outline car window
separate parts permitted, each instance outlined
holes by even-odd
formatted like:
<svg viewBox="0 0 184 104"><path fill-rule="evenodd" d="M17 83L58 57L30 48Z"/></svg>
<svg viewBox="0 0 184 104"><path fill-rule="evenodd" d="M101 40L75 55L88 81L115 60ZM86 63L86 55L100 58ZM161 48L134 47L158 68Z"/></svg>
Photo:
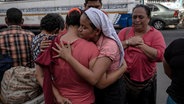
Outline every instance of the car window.
<svg viewBox="0 0 184 104"><path fill-rule="evenodd" d="M159 11L159 8L154 5L149 4L147 5L151 10L152 11Z"/></svg>

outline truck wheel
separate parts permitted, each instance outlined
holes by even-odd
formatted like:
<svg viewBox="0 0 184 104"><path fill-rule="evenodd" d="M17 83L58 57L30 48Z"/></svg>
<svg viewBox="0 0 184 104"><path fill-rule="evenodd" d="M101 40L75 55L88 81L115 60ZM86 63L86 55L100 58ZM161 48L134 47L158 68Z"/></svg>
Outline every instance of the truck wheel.
<svg viewBox="0 0 184 104"><path fill-rule="evenodd" d="M157 20L153 22L153 27L159 30L160 30L164 29L165 25L162 21L158 20Z"/></svg>

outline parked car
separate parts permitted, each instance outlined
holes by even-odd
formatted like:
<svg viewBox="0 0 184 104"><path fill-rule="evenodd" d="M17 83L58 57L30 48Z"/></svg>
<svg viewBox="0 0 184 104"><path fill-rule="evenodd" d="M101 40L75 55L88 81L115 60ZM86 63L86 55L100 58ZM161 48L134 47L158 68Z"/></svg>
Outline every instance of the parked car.
<svg viewBox="0 0 184 104"><path fill-rule="evenodd" d="M179 11L177 10L170 9L160 4L153 3L151 4L145 4L150 7L151 11L151 18L150 25L152 25L154 27L159 30L163 29L167 26L172 25L174 25L176 28L177 26L178 25L180 20L178 14L179 16Z"/></svg>

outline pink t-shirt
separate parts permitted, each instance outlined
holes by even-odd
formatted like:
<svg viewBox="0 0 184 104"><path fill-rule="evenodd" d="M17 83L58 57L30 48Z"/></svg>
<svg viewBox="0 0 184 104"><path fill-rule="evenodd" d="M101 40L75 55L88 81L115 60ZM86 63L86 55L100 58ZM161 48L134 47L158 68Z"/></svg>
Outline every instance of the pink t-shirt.
<svg viewBox="0 0 184 104"><path fill-rule="evenodd" d="M151 78L154 74L156 71L156 62L159 62L163 60L163 57L164 51L166 47L164 39L161 32L157 30L152 27L151 27L149 31L143 35L143 39L145 44L156 49L157 49L157 59L153 61L154 60L151 60L145 55L143 51L135 47L129 47L125 49L125 59L127 63L128 68L127 69L127 70L130 74L130 78L135 81L143 82L144 81ZM133 26L130 30L129 34L126 37L126 39L125 38L125 36L124 36L127 29L127 28L122 29L118 34L121 41L125 40L127 39L134 36L134 29Z"/></svg>
<svg viewBox="0 0 184 104"><path fill-rule="evenodd" d="M103 56L109 57L112 61L112 63L110 67L107 71L108 72L114 71L115 70L119 68L120 64L120 51L118 46L116 42L117 41L115 41L112 39L102 35L98 41L97 44L98 50L99 48L100 53L98 57L105 57Z"/></svg>
<svg viewBox="0 0 184 104"><path fill-rule="evenodd" d="M95 99L93 90L93 86L91 85L87 82L75 72L75 70L65 61L60 58L58 58L54 60L55 64L52 71L53 75L54 83L57 88L62 95L72 101L72 104L89 104L94 103ZM89 68L89 64L90 60L98 56L99 52L98 49L94 43L86 41L87 40L81 39L77 39L79 40L74 41L71 46L72 48L72 54L74 58L78 60L81 64L88 68ZM60 42L60 38L57 37L56 42Z"/></svg>

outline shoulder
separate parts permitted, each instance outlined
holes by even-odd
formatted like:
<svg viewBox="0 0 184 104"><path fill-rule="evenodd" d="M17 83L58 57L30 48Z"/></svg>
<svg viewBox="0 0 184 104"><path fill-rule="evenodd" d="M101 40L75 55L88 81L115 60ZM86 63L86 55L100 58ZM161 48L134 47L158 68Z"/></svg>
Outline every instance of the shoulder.
<svg viewBox="0 0 184 104"><path fill-rule="evenodd" d="M8 29L7 28L0 31L0 36L2 36L8 34Z"/></svg>
<svg viewBox="0 0 184 104"><path fill-rule="evenodd" d="M22 29L24 30L21 31L26 32L24 33L31 36L35 36L35 34L29 30Z"/></svg>
<svg viewBox="0 0 184 104"><path fill-rule="evenodd" d="M100 45L98 46L100 50L108 53L108 52L115 53L119 51L119 48L115 40L112 39L104 36L103 40L102 41L102 45Z"/></svg>
<svg viewBox="0 0 184 104"><path fill-rule="evenodd" d="M97 47L95 43L88 41L84 39L80 38L79 40L81 45L85 46L86 48L95 47L93 48Z"/></svg>
<svg viewBox="0 0 184 104"><path fill-rule="evenodd" d="M151 26L150 29L151 33L159 35L162 35L162 33L158 30Z"/></svg>
<svg viewBox="0 0 184 104"><path fill-rule="evenodd" d="M46 35L41 33L33 37L33 43L37 42L39 40L43 40L43 37Z"/></svg>
<svg viewBox="0 0 184 104"><path fill-rule="evenodd" d="M103 45L111 47L112 46L117 46L117 45L116 41L112 39L105 36L104 35L103 44Z"/></svg>
<svg viewBox="0 0 184 104"><path fill-rule="evenodd" d="M127 35L131 30L132 32L132 27L127 27L125 28L124 28L119 31L118 35L121 41L122 40L124 39L124 35L126 34L127 31Z"/></svg>
<svg viewBox="0 0 184 104"><path fill-rule="evenodd" d="M181 39L177 39L171 42L167 48L175 47L179 47L183 49L184 48L183 43L184 45L184 38L179 38Z"/></svg>
<svg viewBox="0 0 184 104"><path fill-rule="evenodd" d="M172 42L173 44L177 44L184 43L184 38L180 38L178 39L177 39Z"/></svg>
<svg viewBox="0 0 184 104"><path fill-rule="evenodd" d="M150 27L150 30L146 33L145 37L150 38L148 39L159 41L157 40L161 41L164 41L164 38L162 33L158 30L153 27Z"/></svg>
<svg viewBox="0 0 184 104"><path fill-rule="evenodd" d="M118 34L118 35L122 35L121 34L126 32L129 28L130 28L132 27L128 27L121 29Z"/></svg>

